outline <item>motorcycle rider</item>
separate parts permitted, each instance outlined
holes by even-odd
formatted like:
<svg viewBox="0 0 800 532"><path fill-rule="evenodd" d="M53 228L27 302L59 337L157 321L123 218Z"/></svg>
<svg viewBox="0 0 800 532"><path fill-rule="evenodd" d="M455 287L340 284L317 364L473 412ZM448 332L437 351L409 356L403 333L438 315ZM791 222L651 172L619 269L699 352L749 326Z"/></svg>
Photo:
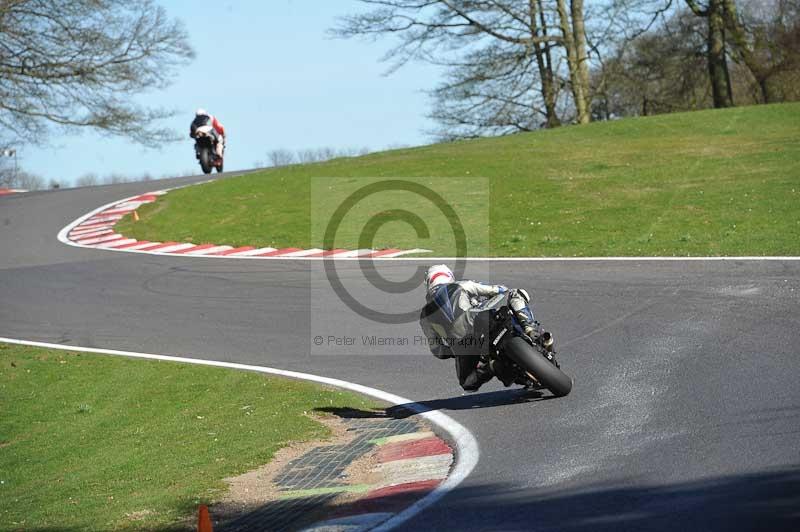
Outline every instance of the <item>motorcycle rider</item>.
<svg viewBox="0 0 800 532"><path fill-rule="evenodd" d="M490 299L498 295L506 294L509 307L514 313L523 333L535 339L541 331L529 306L531 296L523 289L510 289L501 285L491 285L469 280L457 281L449 267L443 264L431 266L426 272L426 304L420 315L420 325L433 355L440 359L455 358L456 372L459 383L465 391L476 391L495 375L508 387L515 381L504 364L497 360L487 363L482 361L473 336L475 317L484 310L483 305Z"/></svg>
<svg viewBox="0 0 800 532"><path fill-rule="evenodd" d="M198 128L211 125L211 133L214 138L214 143L217 157L222 160L223 156L225 143L225 132L224 127L220 121L215 117L202 108L198 108L194 118L190 126L190 137L195 140L196 134Z"/></svg>

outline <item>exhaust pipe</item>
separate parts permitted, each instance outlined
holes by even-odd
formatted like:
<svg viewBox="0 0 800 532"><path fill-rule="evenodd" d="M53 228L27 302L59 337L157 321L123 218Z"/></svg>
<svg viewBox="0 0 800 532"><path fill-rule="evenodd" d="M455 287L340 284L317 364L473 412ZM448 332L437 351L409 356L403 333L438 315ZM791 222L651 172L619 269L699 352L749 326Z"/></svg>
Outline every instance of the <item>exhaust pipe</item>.
<svg viewBox="0 0 800 532"><path fill-rule="evenodd" d="M554 344L554 338L550 332L543 332L540 338L541 345L548 350L552 351Z"/></svg>

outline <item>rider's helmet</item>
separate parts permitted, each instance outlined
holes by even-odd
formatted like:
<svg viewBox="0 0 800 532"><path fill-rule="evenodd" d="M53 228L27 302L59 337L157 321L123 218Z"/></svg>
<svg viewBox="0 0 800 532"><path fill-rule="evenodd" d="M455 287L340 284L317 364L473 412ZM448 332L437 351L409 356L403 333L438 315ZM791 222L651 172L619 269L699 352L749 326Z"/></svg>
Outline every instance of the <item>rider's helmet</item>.
<svg viewBox="0 0 800 532"><path fill-rule="evenodd" d="M196 111L196 116L208 116L208 112L206 110L202 108L198 108Z"/></svg>
<svg viewBox="0 0 800 532"><path fill-rule="evenodd" d="M426 273L426 288L429 292L437 285L455 283L455 278L453 273L448 266L442 264L431 266Z"/></svg>

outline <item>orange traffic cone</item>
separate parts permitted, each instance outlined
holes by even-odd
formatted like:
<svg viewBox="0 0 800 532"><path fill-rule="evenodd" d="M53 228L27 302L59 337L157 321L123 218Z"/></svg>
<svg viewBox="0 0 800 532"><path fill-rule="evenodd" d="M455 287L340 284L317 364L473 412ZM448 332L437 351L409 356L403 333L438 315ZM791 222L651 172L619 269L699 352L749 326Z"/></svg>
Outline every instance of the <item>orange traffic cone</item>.
<svg viewBox="0 0 800 532"><path fill-rule="evenodd" d="M209 512L206 505L200 505L199 510L197 532L213 532L213 530Z"/></svg>
<svg viewBox="0 0 800 532"><path fill-rule="evenodd" d="M134 209L133 214L134 221L139 221L139 216L136 210L135 211Z"/></svg>

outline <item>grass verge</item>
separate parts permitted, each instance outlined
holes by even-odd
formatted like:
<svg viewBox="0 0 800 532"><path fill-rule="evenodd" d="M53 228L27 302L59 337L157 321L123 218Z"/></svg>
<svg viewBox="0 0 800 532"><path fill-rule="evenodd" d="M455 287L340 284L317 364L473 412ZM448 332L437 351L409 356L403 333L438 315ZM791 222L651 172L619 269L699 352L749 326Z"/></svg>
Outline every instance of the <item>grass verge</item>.
<svg viewBox="0 0 800 532"><path fill-rule="evenodd" d="M359 396L298 381L275 378L247 372L167 362L137 360L0 344L0 528L7 530L123 530L182 529L199 504L214 501L227 489L222 479L251 470L269 461L276 451L291 442L325 438L329 430L306 415L320 407L370 408L375 405Z"/></svg>
<svg viewBox="0 0 800 532"><path fill-rule="evenodd" d="M377 153L363 157L275 169L175 191L140 210L141 222L124 219L118 227L123 234L144 240L284 247L323 247L322 232L314 228L325 225L328 208L340 204L353 190L376 178L415 178L445 191L445 199L459 211L468 231L483 230L487 236L473 239L470 256L539 256L800 255L800 104L783 104L637 118L524 134ZM447 256L454 251L442 233L450 231L447 225L431 224L431 235L419 235L402 222L384 224L376 236L374 247L426 248ZM366 214L374 216L385 213L382 203L419 210L420 198L391 196L364 201ZM342 236L334 246L356 250L365 218L354 217L343 224ZM475 178L486 178L485 192L474 193ZM470 216L476 203L488 206L487 213Z"/></svg>

